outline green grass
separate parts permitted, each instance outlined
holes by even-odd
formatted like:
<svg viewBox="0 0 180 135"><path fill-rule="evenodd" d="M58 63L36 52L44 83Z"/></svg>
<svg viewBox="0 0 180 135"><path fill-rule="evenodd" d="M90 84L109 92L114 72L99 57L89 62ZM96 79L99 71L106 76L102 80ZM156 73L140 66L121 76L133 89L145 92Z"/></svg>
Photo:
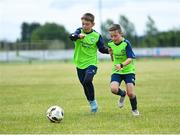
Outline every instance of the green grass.
<svg viewBox="0 0 180 135"><path fill-rule="evenodd" d="M50 134L57 133L77 133L96 133L100 134L109 133L159 133L176 134L180 133L180 60L160 59L158 60L146 59L137 60L136 91L139 109L141 115L138 119L132 116L129 100L126 98L125 104L124 108L120 109L117 106L117 101L119 97L110 93L109 85L111 70L111 62L100 62L97 74L94 79L94 83L96 91L96 96L99 106L99 110L97 114L93 115L90 113L90 109L86 100L81 86L77 78L74 65L70 63L37 63L27 64L23 63L19 64L15 63L11 64L0 64L0 133L3 134L8 133L25 134L29 134L33 133L40 134L46 133ZM50 105L59 105L64 109L65 113L64 119L61 123L57 124L49 122L45 114L46 111Z"/></svg>

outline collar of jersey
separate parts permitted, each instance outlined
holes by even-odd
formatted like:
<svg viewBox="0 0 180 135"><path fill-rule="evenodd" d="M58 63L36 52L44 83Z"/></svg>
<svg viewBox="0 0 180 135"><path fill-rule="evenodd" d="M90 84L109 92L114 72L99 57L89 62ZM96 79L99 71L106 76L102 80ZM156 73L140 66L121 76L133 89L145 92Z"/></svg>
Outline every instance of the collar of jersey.
<svg viewBox="0 0 180 135"><path fill-rule="evenodd" d="M123 42L124 42L125 39L123 38L121 42L117 44L115 43L113 43L117 46L121 44Z"/></svg>
<svg viewBox="0 0 180 135"><path fill-rule="evenodd" d="M89 34L93 32L93 28L90 32L87 33L83 31L83 30L82 28L82 32L86 34Z"/></svg>

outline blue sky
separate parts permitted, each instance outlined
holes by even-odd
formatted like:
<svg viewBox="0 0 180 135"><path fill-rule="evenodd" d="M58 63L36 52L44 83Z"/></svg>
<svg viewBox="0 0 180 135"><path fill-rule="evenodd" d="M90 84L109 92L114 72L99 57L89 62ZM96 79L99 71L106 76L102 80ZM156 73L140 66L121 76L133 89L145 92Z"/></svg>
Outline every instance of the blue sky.
<svg viewBox="0 0 180 135"><path fill-rule="evenodd" d="M96 24L94 28L99 32L100 21L99 2L100 0L0 0L0 40L7 40L14 41L18 38L20 38L21 26L22 22L30 22L28 23L37 22L43 24L46 22L54 22L58 24L64 25L69 32L73 32L77 27L81 26L80 18L84 12L89 12L93 13L96 17L95 22ZM103 22L108 19L112 19L114 22L118 23L118 19L120 15L125 15L130 21L134 23L136 30L138 35L142 35L145 30L145 26L147 19L147 15L151 16L154 20L158 29L161 31L166 31L175 28L180 28L180 0L101 0L102 3L101 18Z"/></svg>

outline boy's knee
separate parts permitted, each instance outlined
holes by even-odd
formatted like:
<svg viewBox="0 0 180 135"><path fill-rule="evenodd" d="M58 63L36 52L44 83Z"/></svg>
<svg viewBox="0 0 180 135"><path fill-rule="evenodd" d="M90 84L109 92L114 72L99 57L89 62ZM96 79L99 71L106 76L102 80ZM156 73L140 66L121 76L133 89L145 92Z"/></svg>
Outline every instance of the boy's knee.
<svg viewBox="0 0 180 135"><path fill-rule="evenodd" d="M83 84L88 84L92 82L92 78L85 78L83 82Z"/></svg>
<svg viewBox="0 0 180 135"><path fill-rule="evenodd" d="M115 86L111 85L113 86L110 86L111 91L113 94L117 94L119 88Z"/></svg>
<svg viewBox="0 0 180 135"><path fill-rule="evenodd" d="M83 81L83 84L87 84L92 83L94 75L94 73L92 72L87 72L87 73Z"/></svg>
<svg viewBox="0 0 180 135"><path fill-rule="evenodd" d="M136 95L132 92L127 92L128 97L130 98L134 98L135 96Z"/></svg>

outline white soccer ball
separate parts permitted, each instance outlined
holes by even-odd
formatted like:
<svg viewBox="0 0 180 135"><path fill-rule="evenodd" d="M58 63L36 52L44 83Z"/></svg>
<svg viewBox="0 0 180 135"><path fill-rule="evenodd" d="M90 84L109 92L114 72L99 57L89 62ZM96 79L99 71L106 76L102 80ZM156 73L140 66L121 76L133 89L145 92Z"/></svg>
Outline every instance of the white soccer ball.
<svg viewBox="0 0 180 135"><path fill-rule="evenodd" d="M47 118L52 122L59 122L63 120L64 116L64 110L60 107L56 105L54 106L49 107L46 113Z"/></svg>

